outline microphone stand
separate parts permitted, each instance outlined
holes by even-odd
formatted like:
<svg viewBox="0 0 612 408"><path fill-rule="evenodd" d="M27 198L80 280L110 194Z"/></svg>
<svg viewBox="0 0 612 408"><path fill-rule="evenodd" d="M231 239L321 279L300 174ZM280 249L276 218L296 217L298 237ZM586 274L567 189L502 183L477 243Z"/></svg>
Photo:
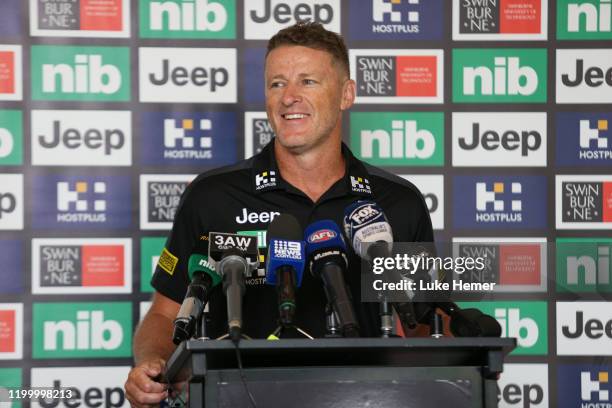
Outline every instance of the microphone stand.
<svg viewBox="0 0 612 408"><path fill-rule="evenodd" d="M343 336L340 334L339 323L332 306L328 303L326 306L326 324L327 334L324 336L327 338L339 338Z"/></svg>
<svg viewBox="0 0 612 408"><path fill-rule="evenodd" d="M207 317L207 313L203 311L201 314L201 318L197 320L195 332L195 338L201 340L209 340L211 339L207 336L206 325Z"/></svg>

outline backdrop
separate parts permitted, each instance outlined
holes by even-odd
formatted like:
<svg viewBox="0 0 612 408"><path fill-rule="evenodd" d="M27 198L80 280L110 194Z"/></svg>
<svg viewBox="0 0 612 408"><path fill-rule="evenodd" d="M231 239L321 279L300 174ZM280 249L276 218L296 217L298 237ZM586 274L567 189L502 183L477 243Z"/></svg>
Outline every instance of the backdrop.
<svg viewBox="0 0 612 408"><path fill-rule="evenodd" d="M502 289L496 300L476 304L499 320L506 336L517 337L519 346L508 359L500 384L501 407L610 407L609 375L612 350L612 309L609 304L612 209L612 47L611 0L139 0L1 0L0 15L0 386L74 386L81 406L124 405L123 385L131 362L132 332L151 299L150 278L183 190L197 173L253 155L274 136L264 114L263 61L267 38L298 19L313 19L344 35L349 46L352 76L357 82L357 103L346 117L343 137L358 157L412 180L427 198L438 240L471 241L461 251L489 254L488 279L496 280ZM556 251L535 250L532 243L549 243Z"/></svg>

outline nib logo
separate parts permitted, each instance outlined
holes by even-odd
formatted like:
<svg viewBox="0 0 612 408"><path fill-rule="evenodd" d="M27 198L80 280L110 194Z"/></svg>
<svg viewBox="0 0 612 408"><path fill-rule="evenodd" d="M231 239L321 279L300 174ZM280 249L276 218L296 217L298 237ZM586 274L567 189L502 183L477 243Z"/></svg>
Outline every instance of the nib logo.
<svg viewBox="0 0 612 408"><path fill-rule="evenodd" d="M212 39L235 39L235 31L236 9L234 0L170 0L160 1L142 0L140 4L141 26L141 36L145 38L189 38Z"/></svg>
<svg viewBox="0 0 612 408"><path fill-rule="evenodd" d="M558 0L557 35L559 39L584 39L588 40L605 39L612 39L612 2L609 0Z"/></svg>
<svg viewBox="0 0 612 408"><path fill-rule="evenodd" d="M510 308L508 309L495 309L494 314L495 317L502 327L502 337L516 337L518 345L521 347L529 348L534 346L538 340L539 336L539 330L536 322L532 319L527 317L521 318L520 313L520 309L516 308Z"/></svg>
<svg viewBox="0 0 612 408"><path fill-rule="evenodd" d="M358 157L376 165L425 165L442 166L444 160L443 147L444 119L441 113L358 113L351 114L351 143Z"/></svg>
<svg viewBox="0 0 612 408"><path fill-rule="evenodd" d="M594 239L560 238L557 242L556 250L557 262L557 287L559 291L570 292L612 292L611 278L612 272L610 257L612 253L612 240L603 238Z"/></svg>
<svg viewBox="0 0 612 408"><path fill-rule="evenodd" d="M546 54L544 49L507 49L502 51L494 49L454 49L453 54L453 102L490 102L494 103L513 102L546 102Z"/></svg>
<svg viewBox="0 0 612 408"><path fill-rule="evenodd" d="M130 357L132 327L131 314L131 303L127 302L103 303L94 304L72 303L34 303L33 308L34 323L33 330L34 334L33 358L100 357Z"/></svg>
<svg viewBox="0 0 612 408"><path fill-rule="evenodd" d="M594 400L601 402L610 401L610 395L609 390L602 389L602 385L608 385L609 381L609 373L601 371L597 373L597 380L591 380L591 374L588 370L587 372L581 372L581 399L584 401L589 401ZM594 392L596 398L592 398Z"/></svg>
<svg viewBox="0 0 612 408"><path fill-rule="evenodd" d="M32 96L34 100L76 100L99 101L128 101L130 96L130 62L129 51L127 47L94 47L60 46L32 46Z"/></svg>

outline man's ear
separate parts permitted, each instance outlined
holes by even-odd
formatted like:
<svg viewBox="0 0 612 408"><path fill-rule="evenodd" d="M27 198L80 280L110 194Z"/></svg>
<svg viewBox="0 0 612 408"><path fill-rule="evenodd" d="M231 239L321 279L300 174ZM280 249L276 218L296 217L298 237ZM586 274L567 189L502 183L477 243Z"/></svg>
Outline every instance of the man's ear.
<svg viewBox="0 0 612 408"><path fill-rule="evenodd" d="M349 79L344 82L342 93L342 99L340 108L344 111L350 108L353 104L355 99L356 91L356 85L355 80Z"/></svg>

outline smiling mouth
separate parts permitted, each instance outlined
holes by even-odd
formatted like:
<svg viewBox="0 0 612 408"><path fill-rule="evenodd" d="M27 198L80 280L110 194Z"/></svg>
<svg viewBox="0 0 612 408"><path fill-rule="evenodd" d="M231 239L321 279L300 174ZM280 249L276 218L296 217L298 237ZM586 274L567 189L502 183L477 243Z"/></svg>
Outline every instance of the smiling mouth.
<svg viewBox="0 0 612 408"><path fill-rule="evenodd" d="M307 117L310 115L299 113L292 113L290 114L284 114L280 115L285 119L287 120L302 119Z"/></svg>

